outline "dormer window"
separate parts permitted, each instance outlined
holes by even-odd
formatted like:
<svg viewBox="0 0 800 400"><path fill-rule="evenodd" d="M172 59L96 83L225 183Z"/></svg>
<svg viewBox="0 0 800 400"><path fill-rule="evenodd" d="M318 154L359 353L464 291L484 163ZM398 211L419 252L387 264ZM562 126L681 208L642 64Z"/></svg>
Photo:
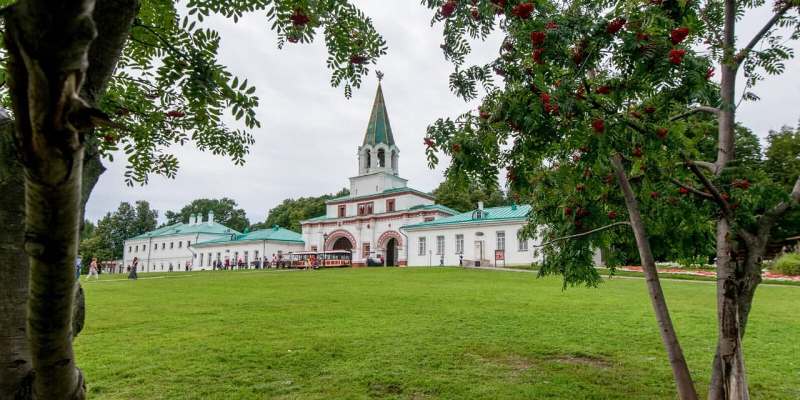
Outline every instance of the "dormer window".
<svg viewBox="0 0 800 400"><path fill-rule="evenodd" d="M386 212L394 212L395 210L395 199L387 199L386 202Z"/></svg>
<svg viewBox="0 0 800 400"><path fill-rule="evenodd" d="M477 220L484 219L486 216L486 212L482 210L478 209L480 210L475 210L472 214L472 219Z"/></svg>

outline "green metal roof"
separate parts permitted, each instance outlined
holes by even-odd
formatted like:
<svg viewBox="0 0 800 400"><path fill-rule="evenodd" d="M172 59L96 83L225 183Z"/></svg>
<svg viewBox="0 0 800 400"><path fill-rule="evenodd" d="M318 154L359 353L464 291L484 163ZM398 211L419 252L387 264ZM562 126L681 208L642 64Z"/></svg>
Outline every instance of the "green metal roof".
<svg viewBox="0 0 800 400"><path fill-rule="evenodd" d="M216 222L202 222L204 223L192 224L178 223L162 227L152 231L141 234L130 239L145 239L165 236L169 236L189 234L196 234L200 233L205 234L217 234L221 235L234 234L239 234L239 232L225 226Z"/></svg>
<svg viewBox="0 0 800 400"><path fill-rule="evenodd" d="M247 233L233 235L229 237L200 242L195 244L195 246L201 246L228 243L251 241L276 241L303 244L304 242L301 234L278 226L275 226L271 228L257 230Z"/></svg>
<svg viewBox="0 0 800 400"><path fill-rule="evenodd" d="M411 225L402 226L403 229L408 229L430 227L445 225L462 224L471 224L512 220L522 220L526 219L531 209L531 205L518 205L512 206L485 208L481 219L475 218L476 210L434 220Z"/></svg>
<svg viewBox="0 0 800 400"><path fill-rule="evenodd" d="M363 145L373 145L381 143L391 146L395 144L383 95L381 86L379 82L377 91L363 143Z"/></svg>
<svg viewBox="0 0 800 400"><path fill-rule="evenodd" d="M399 188L387 189L381 192L367 195L357 196L349 196L351 195L342 196L330 199L326 201L326 204L330 203L339 202L345 200L349 201L354 200L358 200L367 198L371 197L382 196L387 194L408 192L417 194L432 199L433 195L412 188L406 187Z"/></svg>
<svg viewBox="0 0 800 400"><path fill-rule="evenodd" d="M410 208L409 210L436 210L448 213L452 215L459 214L459 211L453 209L443 205L435 204L430 205L417 205Z"/></svg>

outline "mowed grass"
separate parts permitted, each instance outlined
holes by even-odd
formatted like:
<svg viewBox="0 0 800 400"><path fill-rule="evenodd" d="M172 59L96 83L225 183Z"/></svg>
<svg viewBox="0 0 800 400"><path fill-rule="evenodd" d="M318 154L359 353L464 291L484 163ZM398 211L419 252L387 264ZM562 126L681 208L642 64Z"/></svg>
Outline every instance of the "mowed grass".
<svg viewBox="0 0 800 400"><path fill-rule="evenodd" d="M128 281L119 276L102 277L122 280L85 283L88 310L85 330L76 340L77 358L86 375L91 399L675 399L676 395L643 280L616 278L593 288L571 288L563 292L559 278L538 279L531 273L434 268L370 269L287 272L272 271L172 273L163 278ZM744 343L753 399L800 399L800 287L763 286L758 291ZM705 392L715 341L714 285L703 282L663 282L673 318L699 390Z"/></svg>

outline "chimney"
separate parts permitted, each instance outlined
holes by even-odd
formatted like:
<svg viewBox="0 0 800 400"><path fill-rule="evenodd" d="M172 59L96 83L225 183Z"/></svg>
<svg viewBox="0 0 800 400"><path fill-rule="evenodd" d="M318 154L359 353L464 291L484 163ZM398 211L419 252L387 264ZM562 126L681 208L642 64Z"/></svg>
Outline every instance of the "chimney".
<svg viewBox="0 0 800 400"><path fill-rule="evenodd" d="M197 221L197 219L196 214L191 214L189 220L189 225L195 225Z"/></svg>
<svg viewBox="0 0 800 400"><path fill-rule="evenodd" d="M483 201L479 201L478 204L478 210L482 210L481 211L484 209L484 205Z"/></svg>
<svg viewBox="0 0 800 400"><path fill-rule="evenodd" d="M211 225L214 221L214 215L213 211L209 211L208 214L208 224Z"/></svg>

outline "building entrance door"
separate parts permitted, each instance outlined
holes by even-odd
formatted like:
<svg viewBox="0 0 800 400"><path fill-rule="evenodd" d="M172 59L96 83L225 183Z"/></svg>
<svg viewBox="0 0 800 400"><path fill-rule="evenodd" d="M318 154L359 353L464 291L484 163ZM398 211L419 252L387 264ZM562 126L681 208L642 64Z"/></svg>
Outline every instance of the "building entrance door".
<svg viewBox="0 0 800 400"><path fill-rule="evenodd" d="M476 240L474 243L474 258L475 264L476 266L480 266L480 262L484 259L484 242L481 240Z"/></svg>
<svg viewBox="0 0 800 400"><path fill-rule="evenodd" d="M397 266L397 243L396 239L392 238L387 242L386 249L386 266Z"/></svg>

